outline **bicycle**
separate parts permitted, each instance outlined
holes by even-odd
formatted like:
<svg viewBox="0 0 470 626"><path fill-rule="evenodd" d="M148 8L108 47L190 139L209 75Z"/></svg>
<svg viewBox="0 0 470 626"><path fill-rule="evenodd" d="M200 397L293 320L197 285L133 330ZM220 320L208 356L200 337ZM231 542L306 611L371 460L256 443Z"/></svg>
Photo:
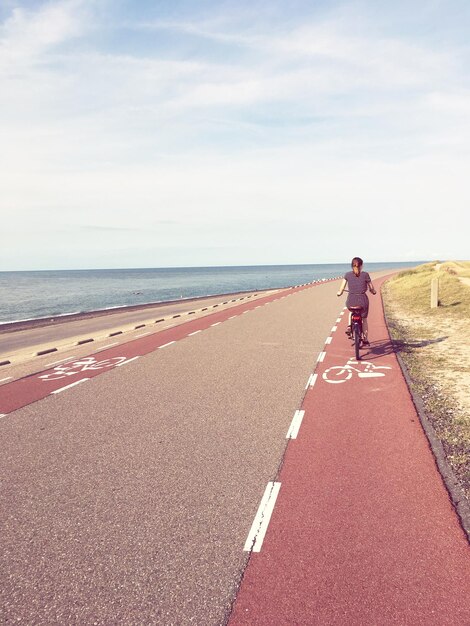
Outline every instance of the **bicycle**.
<svg viewBox="0 0 470 626"><path fill-rule="evenodd" d="M350 307L349 309L351 312L351 332L350 337L352 338L355 349L355 355L357 362L361 359L360 355L359 350L361 346L363 334L363 328L362 315L363 307L357 306L359 307Z"/></svg>
<svg viewBox="0 0 470 626"><path fill-rule="evenodd" d="M363 319L362 317L363 307L359 306L352 306L348 308L351 313L351 325L350 332L348 329L346 332L347 336L352 339L355 350L355 357L358 362L361 359L359 351L363 340ZM349 291L345 289L346 293Z"/></svg>

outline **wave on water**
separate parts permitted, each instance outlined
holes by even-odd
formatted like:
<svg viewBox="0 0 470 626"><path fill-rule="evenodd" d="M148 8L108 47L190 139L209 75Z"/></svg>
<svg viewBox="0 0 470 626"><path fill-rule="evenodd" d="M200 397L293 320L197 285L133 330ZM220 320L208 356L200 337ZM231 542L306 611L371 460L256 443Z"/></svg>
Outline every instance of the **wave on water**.
<svg viewBox="0 0 470 626"><path fill-rule="evenodd" d="M0 326L6 324L17 324L25 322L37 321L42 319L46 319L60 317L64 317L74 315L78 315L84 312L82 311L72 311L74 312L69 312L52 315L38 318L39 317L33 317L3 321L0 322Z"/></svg>

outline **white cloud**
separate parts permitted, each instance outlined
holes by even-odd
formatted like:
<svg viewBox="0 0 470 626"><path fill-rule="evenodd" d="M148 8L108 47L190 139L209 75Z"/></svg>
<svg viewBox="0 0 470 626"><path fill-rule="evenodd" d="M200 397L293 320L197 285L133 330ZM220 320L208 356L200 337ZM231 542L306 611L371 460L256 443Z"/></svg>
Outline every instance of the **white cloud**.
<svg viewBox="0 0 470 626"><path fill-rule="evenodd" d="M430 92L427 97L427 103L429 108L440 114L462 116L468 119L470 108L470 89L465 90L456 90L453 92Z"/></svg>
<svg viewBox="0 0 470 626"><path fill-rule="evenodd" d="M34 63L41 60L41 56L56 46L65 42L83 33L84 21L84 10L86 3L80 0L67 0L60 2L50 2L42 6L37 10L24 9L19 7L13 9L11 16L5 21L0 30L0 67L5 71L13 64L15 70L20 66L26 63Z"/></svg>
<svg viewBox="0 0 470 626"><path fill-rule="evenodd" d="M316 256L301 259L296 239L307 244L309 232L321 233L316 249L323 260L329 234L338 233L337 257L352 234L345 225L353 213L372 223L388 224L396 240L386 243L367 242L376 259L405 257L414 248L411 234L418 230L432 243L444 206L450 229L439 237L464 249L463 233L470 198L466 178L469 167L470 123L470 89L460 47L437 49L430 42L382 32L369 17L351 19L347 12L331 13L325 19L301 18L269 27L260 20L246 28L228 18L145 24L145 32L165 30L174 45L163 47L159 39L125 45L125 28L108 48L100 43L105 24L91 17L94 3L75 1L45 3L35 10L15 8L0 29L0 131L4 148L0 153L0 210L11 247L7 262L14 267L15 240L40 237L49 242L50 220L74 249L73 228L87 226L133 229L137 223L152 234L139 240L146 249L154 240L167 250L167 256L155 258L154 264L165 264L172 244L176 250L195 248L194 264L202 263L201 248L214 238L233 255L243 255L241 241L255 254L257 240L273 251L265 262L276 262L275 254L289 235L284 261L315 260ZM179 226L151 228L155 220L172 220L176 215ZM118 18L107 25L106 35L124 24ZM192 244L188 228L195 229L199 244ZM114 246L123 235L108 235ZM256 262L263 262L262 252L256 251ZM186 34L192 35L191 44L184 46Z"/></svg>

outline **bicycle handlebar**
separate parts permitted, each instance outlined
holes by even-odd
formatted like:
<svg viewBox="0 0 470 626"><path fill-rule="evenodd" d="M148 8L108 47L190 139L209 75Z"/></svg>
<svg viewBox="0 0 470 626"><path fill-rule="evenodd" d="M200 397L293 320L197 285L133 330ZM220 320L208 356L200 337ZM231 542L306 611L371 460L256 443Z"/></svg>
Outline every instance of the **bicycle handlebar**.
<svg viewBox="0 0 470 626"><path fill-rule="evenodd" d="M375 291L367 290L374 295L376 295L376 293L377 293L375 289L373 290ZM345 289L343 290L343 294L344 292L349 293L349 290ZM339 294L337 294L338 296L339 298Z"/></svg>

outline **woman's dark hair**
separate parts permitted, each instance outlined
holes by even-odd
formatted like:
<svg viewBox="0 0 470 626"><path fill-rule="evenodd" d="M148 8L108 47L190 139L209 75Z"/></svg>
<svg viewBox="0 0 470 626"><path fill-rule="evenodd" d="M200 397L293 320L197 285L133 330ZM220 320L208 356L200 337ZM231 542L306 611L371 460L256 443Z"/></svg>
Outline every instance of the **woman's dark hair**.
<svg viewBox="0 0 470 626"><path fill-rule="evenodd" d="M363 260L359 257L354 257L351 262L351 266L355 275L359 277L360 273L363 263Z"/></svg>

